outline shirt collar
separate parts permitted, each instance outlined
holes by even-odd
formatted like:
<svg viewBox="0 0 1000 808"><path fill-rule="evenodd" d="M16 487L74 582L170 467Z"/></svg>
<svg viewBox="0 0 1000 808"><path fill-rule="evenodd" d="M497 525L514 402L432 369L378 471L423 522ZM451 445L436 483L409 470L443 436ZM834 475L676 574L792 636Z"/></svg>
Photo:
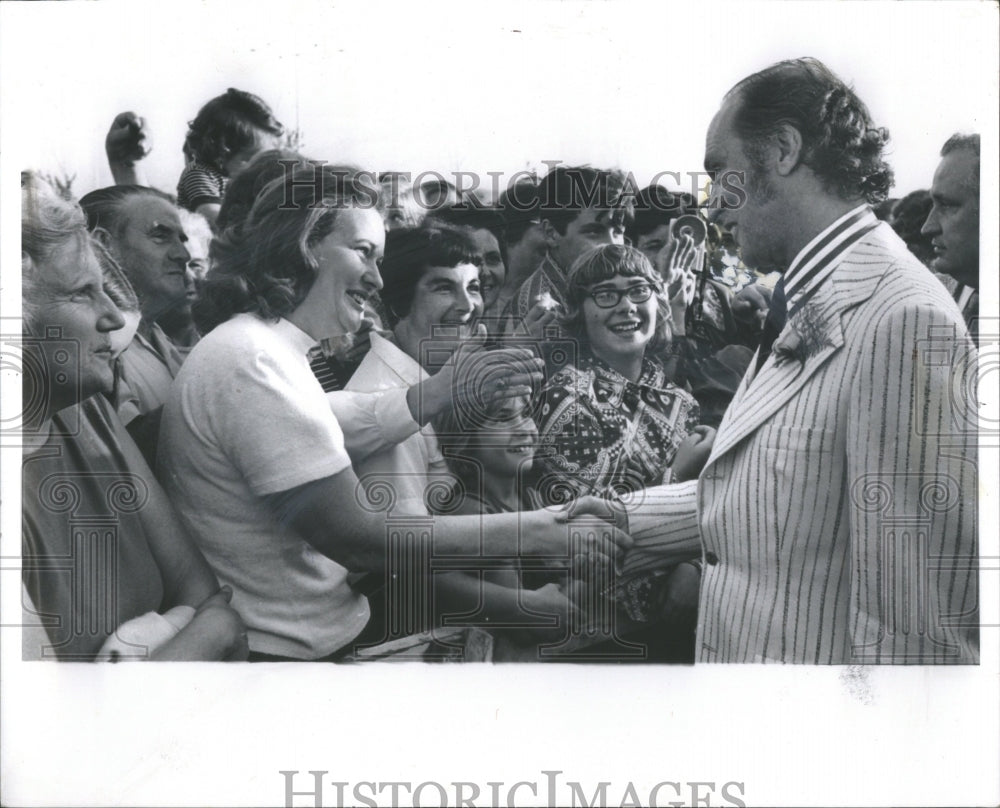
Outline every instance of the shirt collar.
<svg viewBox="0 0 1000 808"><path fill-rule="evenodd" d="M394 343L382 337L376 333L372 333L370 351L382 361L384 365L403 381L406 385L411 386L429 378L428 374L424 370L419 363L403 351Z"/></svg>
<svg viewBox="0 0 1000 808"><path fill-rule="evenodd" d="M294 349L297 354L307 357L311 348L316 344L316 340L285 318L281 318L271 326L278 336L284 340Z"/></svg>
<svg viewBox="0 0 1000 808"><path fill-rule="evenodd" d="M853 245L878 224L878 220L868 205L863 203L837 219L810 241L796 256L785 273L783 282L789 313L815 290L833 271Z"/></svg>

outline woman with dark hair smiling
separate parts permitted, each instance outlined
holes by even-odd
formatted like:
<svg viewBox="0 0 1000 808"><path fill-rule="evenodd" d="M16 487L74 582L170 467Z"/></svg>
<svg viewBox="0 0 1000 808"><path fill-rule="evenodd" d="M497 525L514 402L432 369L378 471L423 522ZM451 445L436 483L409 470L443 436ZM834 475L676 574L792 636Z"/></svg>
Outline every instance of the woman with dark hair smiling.
<svg viewBox="0 0 1000 808"><path fill-rule="evenodd" d="M266 186L257 197L244 229L223 246L204 284L200 317L205 335L191 353L174 386L162 418L160 467L166 484L188 526L221 579L234 588L233 601L248 625L251 659L336 660L350 652L352 643L381 639L374 620L370 627L367 598L351 588L347 572L383 571L386 565L386 517L369 507L346 452L341 427L309 366L307 352L320 339L352 334L362 327L367 302L383 285L379 270L386 230L371 175L352 168L324 165L302 168ZM471 552L469 537L481 532L481 542L471 542L475 553L505 555L553 553L567 538L556 514L541 510L532 514L441 518L434 523L433 551L461 555ZM611 535L614 542L628 541L619 534Z"/></svg>

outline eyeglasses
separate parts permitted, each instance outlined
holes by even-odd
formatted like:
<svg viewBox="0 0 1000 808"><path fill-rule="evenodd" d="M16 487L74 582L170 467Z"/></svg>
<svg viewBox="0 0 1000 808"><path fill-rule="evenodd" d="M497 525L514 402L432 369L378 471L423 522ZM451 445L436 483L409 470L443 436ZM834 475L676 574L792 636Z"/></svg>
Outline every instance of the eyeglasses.
<svg viewBox="0 0 1000 808"><path fill-rule="evenodd" d="M630 301L637 304L647 302L653 294L654 290L653 286L649 284L638 284L623 290L608 288L600 289L589 293L589 297L593 300L598 307L607 309L617 306L623 297L627 296Z"/></svg>

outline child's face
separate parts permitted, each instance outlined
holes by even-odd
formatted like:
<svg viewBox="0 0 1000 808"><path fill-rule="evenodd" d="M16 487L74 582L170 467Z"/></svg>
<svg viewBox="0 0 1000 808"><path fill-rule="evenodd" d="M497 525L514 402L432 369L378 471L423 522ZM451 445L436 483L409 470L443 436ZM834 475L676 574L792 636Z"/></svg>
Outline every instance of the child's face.
<svg viewBox="0 0 1000 808"><path fill-rule="evenodd" d="M530 402L525 396L503 404L499 410L493 413L491 419L480 426L472 453L475 459L479 460L485 470L504 477L514 477L519 470L527 472L531 469L538 440L538 430L531 415Z"/></svg>
<svg viewBox="0 0 1000 808"><path fill-rule="evenodd" d="M244 169L257 153L278 148L280 144L278 137L270 133L257 129L255 133L255 139L253 144L229 156L223 163L224 174L231 179Z"/></svg>

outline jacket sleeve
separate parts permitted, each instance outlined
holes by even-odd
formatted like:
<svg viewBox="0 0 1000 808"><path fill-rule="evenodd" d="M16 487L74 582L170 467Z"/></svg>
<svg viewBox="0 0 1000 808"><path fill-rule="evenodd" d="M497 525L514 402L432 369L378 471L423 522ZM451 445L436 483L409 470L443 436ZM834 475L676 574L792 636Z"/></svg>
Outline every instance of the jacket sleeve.
<svg viewBox="0 0 1000 808"><path fill-rule="evenodd" d="M977 464L974 389L977 355L963 323L954 312L922 302L893 306L874 327L851 389L847 454L850 496L851 567L850 571L852 656L860 662L907 664L979 662L976 524Z"/></svg>

